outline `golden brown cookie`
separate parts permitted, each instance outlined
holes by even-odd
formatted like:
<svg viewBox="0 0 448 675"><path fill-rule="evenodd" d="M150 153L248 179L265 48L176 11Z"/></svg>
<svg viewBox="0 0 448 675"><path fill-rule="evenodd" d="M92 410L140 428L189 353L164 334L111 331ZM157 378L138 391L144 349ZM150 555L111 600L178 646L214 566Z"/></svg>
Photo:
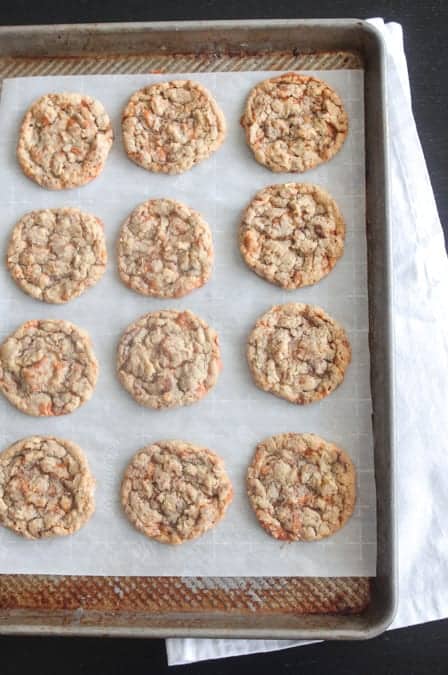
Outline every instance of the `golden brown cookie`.
<svg viewBox="0 0 448 675"><path fill-rule="evenodd" d="M257 193L245 210L239 230L240 251L247 265L261 277L286 289L293 289L313 284L325 277L333 268L344 252L345 223L336 203L326 191L316 185L295 183L288 183L268 186Z"/></svg>
<svg viewBox="0 0 448 675"><path fill-rule="evenodd" d="M142 203L134 209L121 228L117 244L119 273L122 280L128 287L144 295L166 298L180 297L205 284L210 277L213 260L213 247L210 229L199 213L176 201L169 199L154 199Z"/></svg>
<svg viewBox="0 0 448 675"><path fill-rule="evenodd" d="M90 338L86 332L68 321L48 319L50 320L31 320L23 324L0 345L0 390L11 403L24 413L35 416L54 416L68 414L90 399L96 384L98 373L98 363L93 351Z"/></svg>
<svg viewBox="0 0 448 675"><path fill-rule="evenodd" d="M22 169L27 176L43 187L56 190L82 186L97 177L103 169L113 141L113 132L110 120L102 104L92 97L77 93L55 93L46 95L35 101L25 115L21 126L17 148L17 158Z"/></svg>
<svg viewBox="0 0 448 675"><path fill-rule="evenodd" d="M131 523L145 535L162 543L177 544L197 538L216 525L223 517L233 497L233 490L222 460L213 451L182 441L160 441L145 447L133 457L126 470L122 484L121 493L122 506Z"/></svg>
<svg viewBox="0 0 448 675"><path fill-rule="evenodd" d="M267 532L276 539L294 541L315 541L331 535L344 526L353 513L356 496L356 478L354 465L348 455L335 445L313 434L284 433L270 437L259 443L247 473L247 489L250 502L260 523Z"/></svg>
<svg viewBox="0 0 448 675"><path fill-rule="evenodd" d="M340 325L319 307L298 303L289 303L275 306L259 318L248 340L247 357L249 366L256 384L262 389L297 404L304 404L319 400L327 396L343 382L345 372L351 360L351 347L345 331Z"/></svg>
<svg viewBox="0 0 448 675"><path fill-rule="evenodd" d="M127 327L119 342L117 358L117 371L120 382L136 401L142 405L153 408L166 408L191 404L205 396L216 383L221 367L220 351L217 333L201 319L190 311L162 310L144 315Z"/></svg>
<svg viewBox="0 0 448 675"><path fill-rule="evenodd" d="M142 167L150 171L172 174L182 173L207 158L221 146L226 134L226 125L224 116L210 92L198 83L190 80L174 80L154 84L137 91L132 95L123 113L122 120L123 142L129 158Z"/></svg>
<svg viewBox="0 0 448 675"><path fill-rule="evenodd" d="M72 534L81 528L91 517L95 508L94 495L95 481L90 471L86 457L80 448L74 443L53 437L32 436L16 442L0 455L0 523L28 539L39 539Z"/></svg>
<svg viewBox="0 0 448 675"><path fill-rule="evenodd" d="M261 82L252 89L247 100L241 123L245 130L247 141L257 161L275 172L303 172L331 159L343 145L348 132L348 118L340 97L327 83L317 78L290 72Z"/></svg>
<svg viewBox="0 0 448 675"><path fill-rule="evenodd" d="M57 208L33 211L26 214L19 220L13 229L7 253L7 266L14 280L20 288L34 298L50 303L64 303L78 296L100 279L104 273L107 261L107 254L103 223L96 217L77 208Z"/></svg>

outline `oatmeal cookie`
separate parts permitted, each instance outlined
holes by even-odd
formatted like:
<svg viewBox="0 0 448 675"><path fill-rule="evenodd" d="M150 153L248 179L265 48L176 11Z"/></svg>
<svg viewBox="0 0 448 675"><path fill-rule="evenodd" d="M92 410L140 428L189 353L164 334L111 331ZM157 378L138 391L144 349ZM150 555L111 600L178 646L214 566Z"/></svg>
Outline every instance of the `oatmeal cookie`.
<svg viewBox="0 0 448 675"><path fill-rule="evenodd" d="M210 277L213 259L213 250L211 233L208 225L197 212L178 202L168 199L154 199L144 202L135 208L122 226L118 241L118 266L121 279L130 288L144 295L166 298L180 297L205 284Z"/></svg>
<svg viewBox="0 0 448 675"><path fill-rule="evenodd" d="M123 508L130 522L145 535L162 543L177 544L197 538L216 525L224 516L233 496L233 490L222 460L213 451L182 441L160 441L145 447L134 455L126 470L121 489L121 500Z"/></svg>
<svg viewBox="0 0 448 675"><path fill-rule="evenodd" d="M0 455L0 523L26 538L35 539L68 535L78 531L89 519L95 510L94 495L95 481L91 474L87 460L81 449L74 443L53 437L32 436L16 442Z"/></svg>
<svg viewBox="0 0 448 675"><path fill-rule="evenodd" d="M166 408L190 404L204 397L216 383L221 367L220 352L217 333L201 319L190 311L162 310L144 315L128 327L121 338L118 348L117 369L119 379L124 387L139 404L152 408Z"/></svg>
<svg viewBox="0 0 448 675"><path fill-rule="evenodd" d="M275 306L259 318L248 339L247 360L256 384L262 389L297 404L304 404L319 400L327 396L343 382L345 372L351 360L351 347L344 329L319 307L297 303L290 303Z"/></svg>
<svg viewBox="0 0 448 675"><path fill-rule="evenodd" d="M211 94L201 84L188 80L175 80L151 85L135 92L131 97L123 113L122 126L124 146L129 158L142 167L150 171L172 174L178 174L188 170L211 155L223 142L226 132L225 118Z"/></svg>
<svg viewBox="0 0 448 675"><path fill-rule="evenodd" d="M56 208L29 212L20 219L13 229L7 253L7 266L14 280L20 288L34 298L50 303L64 303L78 296L100 279L104 273L107 261L107 253L102 221L96 217L77 208Z"/></svg>
<svg viewBox="0 0 448 675"><path fill-rule="evenodd" d="M70 413L91 398L97 380L98 372L98 364L93 351L90 338L87 333L68 321L48 319L50 320L31 320L23 324L0 345L0 390L11 403L24 413L35 416L55 416Z"/></svg>
<svg viewBox="0 0 448 675"><path fill-rule="evenodd" d="M310 184L288 183L269 186L259 191L246 208L239 228L240 251L247 265L260 276L273 283L287 289L293 289L316 283L329 273L343 253L345 234L345 223L336 203L328 193L321 188Z"/></svg>
<svg viewBox="0 0 448 675"><path fill-rule="evenodd" d="M356 495L356 481L354 465L348 455L335 445L313 434L284 433L266 439L258 445L247 474L247 489L250 502L260 523L267 532L276 539L294 541L315 541L331 535L344 526L353 513Z"/></svg>
<svg viewBox="0 0 448 675"><path fill-rule="evenodd" d="M343 145L348 132L348 118L340 97L328 84L318 78L292 73L287 73L261 82L252 89L247 100L245 111L240 121L245 130L247 141L252 150L257 161L275 172L303 172L331 159Z"/></svg>
<svg viewBox="0 0 448 675"><path fill-rule="evenodd" d="M26 113L21 126L17 148L17 155L20 166L26 175L43 187L56 190L79 187L96 178L103 169L113 141L113 132L109 116L100 102L86 95L77 93L53 93L39 98Z"/></svg>

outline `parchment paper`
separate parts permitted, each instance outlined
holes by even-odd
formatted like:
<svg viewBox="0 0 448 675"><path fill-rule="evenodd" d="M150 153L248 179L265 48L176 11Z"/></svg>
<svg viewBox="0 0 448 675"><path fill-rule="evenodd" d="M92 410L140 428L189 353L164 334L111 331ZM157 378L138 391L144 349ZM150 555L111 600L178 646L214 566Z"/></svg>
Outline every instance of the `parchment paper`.
<svg viewBox="0 0 448 675"><path fill-rule="evenodd" d="M0 255L4 258L11 227L27 210L74 205L100 216L105 224L109 256L108 268L102 282L65 306L46 305L26 296L13 283L3 263L0 269L0 336L1 340L25 320L36 318L65 318L90 331L102 371L92 400L72 414L58 418L32 418L17 411L1 396L0 401L0 449L29 434L51 434L73 440L85 450L97 481L96 514L75 537L29 542L0 527L0 572L115 575L291 576L374 575L376 555L375 500L370 402L366 262L363 111L363 72L343 70L315 73L339 90L350 117L350 131L344 147L332 161L302 175L274 174L254 161L238 123L248 91L255 83L275 73L248 72L181 75L201 82L213 92L228 121L228 137L218 153L192 170L179 176L161 176L144 171L126 158L121 143L120 112L133 90L155 81L174 77L157 75L19 78L5 81L0 104L0 176ZM245 472L256 443L267 436L285 431L314 432L343 446L353 458L358 472L358 499L354 516L343 530L323 542L282 544L268 536L257 523L245 494ZM196 541L175 548L151 541L133 529L120 510L119 487L124 468L132 454L147 443L165 438L180 438L212 448L224 458L236 493L224 522ZM260 279L246 267L238 252L237 229L241 212L256 191L266 185L293 180L314 182L328 189L339 203L347 223L346 254L329 276L313 287L286 292ZM120 334L129 323L146 312L166 307L191 309L215 327L220 336L224 369L217 386L202 402L176 410L154 411L138 406L122 388L115 377L115 350ZM322 402L299 407L261 391L252 382L245 359L246 338L258 316L274 304L289 301L314 303L323 307L346 327L353 347L353 360L342 386ZM123 286L117 276L114 244L120 224L138 203L153 197L173 197L200 211L212 227L216 257L213 278L205 287L175 301L144 298ZM39 95L60 91L81 91L102 100L114 123L115 142L103 173L90 184L79 189L51 193L24 177L14 156L18 130L24 112Z"/></svg>

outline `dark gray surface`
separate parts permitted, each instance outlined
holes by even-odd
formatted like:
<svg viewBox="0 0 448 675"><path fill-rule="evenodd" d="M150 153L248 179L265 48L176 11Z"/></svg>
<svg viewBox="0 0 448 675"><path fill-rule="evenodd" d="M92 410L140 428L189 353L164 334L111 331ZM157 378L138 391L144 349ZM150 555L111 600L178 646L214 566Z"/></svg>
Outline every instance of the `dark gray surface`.
<svg viewBox="0 0 448 675"><path fill-rule="evenodd" d="M263 654L213 661L171 668L167 668L164 644L162 640L115 640L80 638L0 638L1 675L232 675L446 675L448 671L448 621L439 621L415 628L388 632L376 639L365 642L324 643Z"/></svg>
<svg viewBox="0 0 448 675"><path fill-rule="evenodd" d="M445 232L448 212L448 134L446 122L448 115L448 87L446 83L448 4L443 0L409 2L404 0L371 2L348 0L322 0L318 3L310 0L255 0L218 2L213 0L152 2L148 0L112 0L108 2L86 2L82 0L66 0L62 2L20 0L14 3L3 3L0 7L0 24L105 21L241 18L269 18L358 17L379 16L400 22L404 26L416 117ZM229 673L297 673L303 675L330 672L334 675L390 675L430 673L440 675L448 673L448 620L388 633L381 637L365 643L328 643L271 654L227 660L176 669L171 672L225 675ZM0 671L2 675L20 675L31 672L48 675L63 673L67 675L139 674L168 672L165 665L164 644L160 641L73 639L0 638Z"/></svg>

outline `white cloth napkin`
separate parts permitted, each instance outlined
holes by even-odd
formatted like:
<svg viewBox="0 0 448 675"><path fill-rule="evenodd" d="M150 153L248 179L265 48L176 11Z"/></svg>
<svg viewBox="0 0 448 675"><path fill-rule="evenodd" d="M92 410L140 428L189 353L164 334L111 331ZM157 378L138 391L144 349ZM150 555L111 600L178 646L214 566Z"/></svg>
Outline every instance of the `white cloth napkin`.
<svg viewBox="0 0 448 675"><path fill-rule="evenodd" d="M409 81L401 25L394 23L384 24L383 19L370 19L371 23L384 35L387 53L388 118L390 137L393 255L394 346L396 358L396 375L397 489L399 573L399 602L397 614L391 629L448 617L448 489L447 484L448 466L448 266L442 230L431 185L412 112ZM257 640L168 639L166 645L169 665L173 665L250 653L281 649L308 643L299 641Z"/></svg>

